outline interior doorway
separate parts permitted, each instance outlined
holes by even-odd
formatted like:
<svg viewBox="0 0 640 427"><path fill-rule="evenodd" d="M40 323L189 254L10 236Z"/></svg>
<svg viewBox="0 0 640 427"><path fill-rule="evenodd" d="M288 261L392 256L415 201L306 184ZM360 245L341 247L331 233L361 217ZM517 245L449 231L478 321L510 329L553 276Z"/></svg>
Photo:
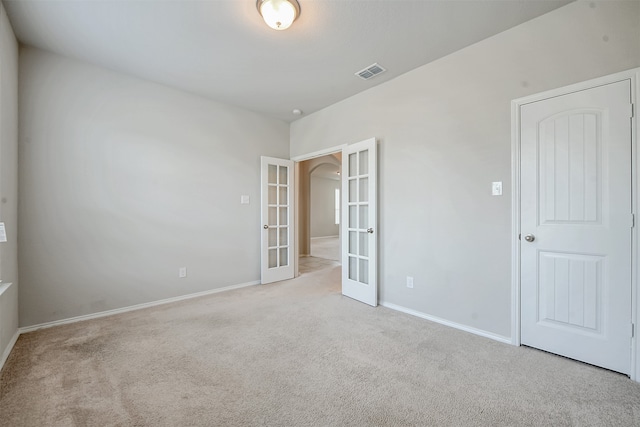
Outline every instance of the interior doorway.
<svg viewBox="0 0 640 427"><path fill-rule="evenodd" d="M298 246L298 274L304 274L326 268L341 266L341 233L340 229L342 196L341 177L342 153L338 151L334 153L324 155L296 163L297 195L297 213Z"/></svg>
<svg viewBox="0 0 640 427"><path fill-rule="evenodd" d="M378 303L377 280L378 253L377 246L377 141L375 137L352 144L339 146L291 159L295 173L294 186L296 195L294 228L295 238L294 274L298 277L305 268L324 270L327 266L309 266L309 263L320 261L334 263L333 267L341 274L342 295L346 296L375 307ZM340 262L311 256L311 217L310 212L311 202L311 173L318 165L328 162L341 165L340 203L327 201L336 211L340 223L338 241L340 245Z"/></svg>
<svg viewBox="0 0 640 427"><path fill-rule="evenodd" d="M639 94L640 69L635 69L553 90L512 101L513 135L513 267L512 344L524 344L626 374L637 382L640 369L640 348L635 329L638 321L637 267L638 263L637 190L637 118L633 108Z"/></svg>
<svg viewBox="0 0 640 427"><path fill-rule="evenodd" d="M630 370L630 342L632 335L628 327L632 322L631 303L631 245L632 239L631 160L631 81L627 79L524 104L520 107L521 175L521 224L523 239L521 245L521 340L524 344L627 374Z"/></svg>

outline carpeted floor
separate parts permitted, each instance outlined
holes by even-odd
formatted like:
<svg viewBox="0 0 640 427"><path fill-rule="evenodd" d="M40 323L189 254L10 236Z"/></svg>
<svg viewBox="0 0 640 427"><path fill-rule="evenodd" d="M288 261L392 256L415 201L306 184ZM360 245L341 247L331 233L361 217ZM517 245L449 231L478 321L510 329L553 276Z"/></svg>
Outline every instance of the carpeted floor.
<svg viewBox="0 0 640 427"><path fill-rule="evenodd" d="M373 308L339 295L340 267L330 267L281 283L252 287L91 321L42 330L21 336L0 377L0 426L493 426L640 426L640 385L618 374L528 348L513 347L383 308Z"/></svg>
<svg viewBox="0 0 640 427"><path fill-rule="evenodd" d="M310 244L311 257L328 259L336 261L341 261L340 245L340 241L339 237L324 237L322 238L315 238L311 239Z"/></svg>
<svg viewBox="0 0 640 427"><path fill-rule="evenodd" d="M328 268L336 267L340 267L340 262L328 259L310 256L300 258L299 271L300 274L304 274L312 272L318 270Z"/></svg>

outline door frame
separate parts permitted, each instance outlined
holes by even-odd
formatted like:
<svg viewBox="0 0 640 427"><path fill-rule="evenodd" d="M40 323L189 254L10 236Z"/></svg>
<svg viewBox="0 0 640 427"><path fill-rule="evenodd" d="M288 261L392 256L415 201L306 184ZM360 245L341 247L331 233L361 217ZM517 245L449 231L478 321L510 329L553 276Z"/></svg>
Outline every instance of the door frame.
<svg viewBox="0 0 640 427"><path fill-rule="evenodd" d="M630 379L640 382L640 341L638 337L640 297L638 279L638 266L640 262L640 255L638 251L638 199L640 195L640 177L638 173L638 134L640 130L638 116L640 93L640 67L625 71L516 99L511 102L511 110L512 192L511 196L512 212L512 275L511 344L521 346L521 316L520 249L519 236L521 232L520 218L521 214L520 209L520 164L521 160L520 139L521 124L519 111L521 106L529 103L563 95L625 80L630 80L631 86L631 101L634 106L634 113L631 122L632 149L631 153L632 167L632 198L631 202L632 212L636 218L635 225L632 229L632 258L631 292L632 298L631 322L636 326L631 342L631 360Z"/></svg>
<svg viewBox="0 0 640 427"><path fill-rule="evenodd" d="M298 164L301 162L328 155L334 154L339 152L342 154L344 150L350 144L342 144L340 145L331 147L305 154L296 156L290 158L294 163L294 183L297 189L300 188L299 177L299 169ZM297 197L297 190L294 199L294 219L293 230L296 243L296 248L294 260L294 277L299 277L299 252L300 250L297 244L299 229L299 209ZM341 184L341 195L344 190ZM341 255L342 253L342 247L341 249Z"/></svg>

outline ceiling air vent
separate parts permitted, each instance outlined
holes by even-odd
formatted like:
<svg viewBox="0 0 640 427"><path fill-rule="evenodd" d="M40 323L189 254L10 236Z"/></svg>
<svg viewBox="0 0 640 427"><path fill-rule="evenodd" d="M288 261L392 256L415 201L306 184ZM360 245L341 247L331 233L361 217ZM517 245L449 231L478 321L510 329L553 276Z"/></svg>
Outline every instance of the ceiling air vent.
<svg viewBox="0 0 640 427"><path fill-rule="evenodd" d="M355 73L355 75L365 80L367 80L373 78L373 77L386 71L386 69L385 69L378 64L376 63L375 63L362 70Z"/></svg>

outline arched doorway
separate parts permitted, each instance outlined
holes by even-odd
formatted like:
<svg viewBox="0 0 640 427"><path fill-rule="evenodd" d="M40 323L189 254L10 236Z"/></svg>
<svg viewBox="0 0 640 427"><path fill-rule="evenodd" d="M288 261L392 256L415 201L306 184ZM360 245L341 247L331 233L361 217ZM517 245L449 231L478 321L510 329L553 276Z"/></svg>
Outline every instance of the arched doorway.
<svg viewBox="0 0 640 427"><path fill-rule="evenodd" d="M335 266L340 264L340 240L341 168L341 152L298 162L299 183L298 190L298 238L299 270L301 274L323 268Z"/></svg>

